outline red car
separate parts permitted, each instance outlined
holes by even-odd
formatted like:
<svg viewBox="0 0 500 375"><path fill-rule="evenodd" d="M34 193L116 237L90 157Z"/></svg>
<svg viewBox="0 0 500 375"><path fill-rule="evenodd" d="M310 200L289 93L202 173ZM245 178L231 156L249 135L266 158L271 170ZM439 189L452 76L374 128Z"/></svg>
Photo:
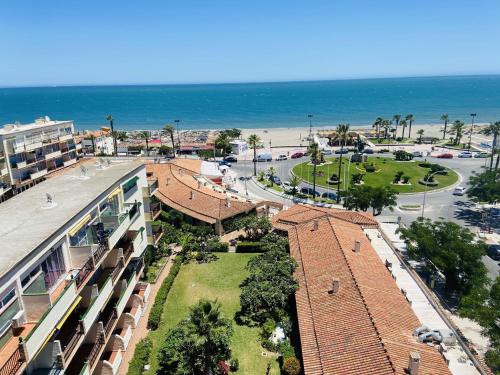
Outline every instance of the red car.
<svg viewBox="0 0 500 375"><path fill-rule="evenodd" d="M304 156L304 153L300 152L297 152L291 155L292 160L293 159L300 158Z"/></svg>
<svg viewBox="0 0 500 375"><path fill-rule="evenodd" d="M453 154L449 153L445 153L435 156L438 158L451 159L453 158Z"/></svg>

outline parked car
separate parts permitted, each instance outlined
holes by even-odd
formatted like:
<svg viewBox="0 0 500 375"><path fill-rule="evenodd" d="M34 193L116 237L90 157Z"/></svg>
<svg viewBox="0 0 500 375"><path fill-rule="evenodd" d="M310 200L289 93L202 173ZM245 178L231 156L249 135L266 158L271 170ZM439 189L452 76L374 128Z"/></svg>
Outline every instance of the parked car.
<svg viewBox="0 0 500 375"><path fill-rule="evenodd" d="M335 152L335 154L347 154L349 152L348 149L344 148L345 149L337 149Z"/></svg>
<svg viewBox="0 0 500 375"><path fill-rule="evenodd" d="M278 161L287 160L288 158L289 157L285 154L280 154L276 157L276 161Z"/></svg>
<svg viewBox="0 0 500 375"><path fill-rule="evenodd" d="M283 181L282 184L282 188L286 191L291 190L292 188L292 187L289 181Z"/></svg>
<svg viewBox="0 0 500 375"><path fill-rule="evenodd" d="M472 158L473 156L473 154L469 151L463 151L458 154L458 158Z"/></svg>
<svg viewBox="0 0 500 375"><path fill-rule="evenodd" d="M453 154L449 153L442 153L444 154L440 154L435 157L440 158L447 159L451 159L453 158Z"/></svg>
<svg viewBox="0 0 500 375"><path fill-rule="evenodd" d="M337 195L335 193L331 192L325 192L323 193L322 193L321 197L324 198L332 200L337 200Z"/></svg>
<svg viewBox="0 0 500 375"><path fill-rule="evenodd" d="M423 157L423 152L421 151L413 151L412 154L415 157Z"/></svg>
<svg viewBox="0 0 500 375"><path fill-rule="evenodd" d="M365 148L363 151L364 154L373 154L374 152L374 150L370 148Z"/></svg>
<svg viewBox="0 0 500 375"><path fill-rule="evenodd" d="M492 155L490 153L486 152L482 151L484 152L478 152L474 154L474 158L488 158Z"/></svg>
<svg viewBox="0 0 500 375"><path fill-rule="evenodd" d="M273 182L274 184L281 185L281 179L277 176L272 176L269 180Z"/></svg>
<svg viewBox="0 0 500 375"><path fill-rule="evenodd" d="M238 161L236 156L232 155L227 155L224 159L225 161L230 162L236 162Z"/></svg>
<svg viewBox="0 0 500 375"><path fill-rule="evenodd" d="M323 155L332 155L333 153L334 152L330 149L325 149L321 151Z"/></svg>
<svg viewBox="0 0 500 375"><path fill-rule="evenodd" d="M302 152L296 152L292 154L291 157L293 159L295 159L300 158L304 156L304 153Z"/></svg>
<svg viewBox="0 0 500 375"><path fill-rule="evenodd" d="M465 187L459 186L455 188L453 192L453 195L462 196L465 194L465 189L466 191Z"/></svg>
<svg viewBox="0 0 500 375"><path fill-rule="evenodd" d="M500 244L491 244L490 246L489 244L487 251L487 255L491 258L496 261L499 261L500 259Z"/></svg>
<svg viewBox="0 0 500 375"><path fill-rule="evenodd" d="M262 154L258 154L257 157L256 161L259 162L268 162L272 161L272 154L270 153L260 153ZM254 160L255 162L255 159Z"/></svg>
<svg viewBox="0 0 500 375"><path fill-rule="evenodd" d="M218 162L219 166L224 166L231 167L231 163L227 162L229 161L223 160L221 160Z"/></svg>
<svg viewBox="0 0 500 375"><path fill-rule="evenodd" d="M316 191L315 192L312 188L306 187L304 187L300 190L302 194L310 195L314 195L316 197L320 197L320 193Z"/></svg>

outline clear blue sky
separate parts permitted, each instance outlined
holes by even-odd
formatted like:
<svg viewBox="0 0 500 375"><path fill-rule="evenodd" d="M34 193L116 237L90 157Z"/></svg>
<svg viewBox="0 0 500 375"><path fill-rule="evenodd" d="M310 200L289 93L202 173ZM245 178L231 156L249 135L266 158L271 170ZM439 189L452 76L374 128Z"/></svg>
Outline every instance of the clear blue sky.
<svg viewBox="0 0 500 375"><path fill-rule="evenodd" d="M254 0L248 1L210 0L151 1L105 0L58 1L50 0L14 0L0 2L0 86L83 84L218 82L268 81L461 74L500 74L500 1L496 0L362 0Z"/></svg>

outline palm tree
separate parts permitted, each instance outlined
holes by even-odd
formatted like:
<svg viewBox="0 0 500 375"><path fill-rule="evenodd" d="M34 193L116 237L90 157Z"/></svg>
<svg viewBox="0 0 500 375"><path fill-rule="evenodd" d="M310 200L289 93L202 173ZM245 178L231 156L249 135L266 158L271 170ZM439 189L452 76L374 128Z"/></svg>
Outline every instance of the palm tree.
<svg viewBox="0 0 500 375"><path fill-rule="evenodd" d="M393 138L395 139L397 131L397 127L398 127L400 122L401 116L400 114L397 114L393 116L393 122L394 120L396 125L395 127L395 131L393 133Z"/></svg>
<svg viewBox="0 0 500 375"><path fill-rule="evenodd" d="M339 161L338 183L337 188L337 203L341 202L340 201L340 188L341 176L342 162L343 150L345 143L346 143L350 125L348 124L339 124L337 127L337 132L339 135L339 139L341 147L341 151Z"/></svg>
<svg viewBox="0 0 500 375"><path fill-rule="evenodd" d="M169 136L172 144L172 151L174 158L176 154L175 150L175 146L174 135L175 129L172 125L166 124L168 125L165 125L162 132L166 135Z"/></svg>
<svg viewBox="0 0 500 375"><path fill-rule="evenodd" d="M408 114L405 118L409 123L409 129L408 138L411 138L411 130L412 124L414 120L414 118L413 114Z"/></svg>
<svg viewBox="0 0 500 375"><path fill-rule="evenodd" d="M308 148L308 153L310 154L310 158L311 162L313 165L313 198L315 198L316 184L316 175L317 165L321 163L323 159L323 155L320 150L319 147L318 143L314 142Z"/></svg>
<svg viewBox="0 0 500 375"><path fill-rule="evenodd" d="M424 133L424 129L419 129L417 132L418 135L419 133L419 142L421 145L422 141L422 137Z"/></svg>
<svg viewBox="0 0 500 375"><path fill-rule="evenodd" d="M294 195L298 192L298 186L301 184L302 180L301 178L295 175L293 175L289 182L292 189L291 193Z"/></svg>
<svg viewBox="0 0 500 375"><path fill-rule="evenodd" d="M91 134L90 137L91 142L92 146L92 152L95 157L95 138L94 134Z"/></svg>
<svg viewBox="0 0 500 375"><path fill-rule="evenodd" d="M219 134L215 141L216 146L221 149L223 155L226 151L230 146L230 139L229 135L225 132L223 132Z"/></svg>
<svg viewBox="0 0 500 375"><path fill-rule="evenodd" d="M463 137L464 122L459 120L455 120L452 126L452 132L455 136L455 139L454 144L456 145L460 145L461 138Z"/></svg>
<svg viewBox="0 0 500 375"><path fill-rule="evenodd" d="M406 119L404 119L400 121L400 125L402 126L402 134L401 139L404 140L404 138L405 128L407 127L407 123Z"/></svg>
<svg viewBox="0 0 500 375"><path fill-rule="evenodd" d="M449 118L448 114L443 114L440 118L444 123L443 137L442 139L444 140L446 135Z"/></svg>
<svg viewBox="0 0 500 375"><path fill-rule="evenodd" d="M248 141L249 145L253 148L253 152L254 156L253 159L254 167L254 171L253 175L255 176L257 175L257 171L256 166L257 160L256 151L257 147L261 140L260 141L260 137L254 134L253 134L249 136Z"/></svg>
<svg viewBox="0 0 500 375"><path fill-rule="evenodd" d="M383 120L382 125L382 126L384 129L384 139L386 139L388 138L388 134L391 128L392 122L393 121L387 120Z"/></svg>
<svg viewBox="0 0 500 375"><path fill-rule="evenodd" d="M273 186L274 182L274 177L276 174L276 170L274 166L270 166L268 169L269 179L271 183L271 186Z"/></svg>
<svg viewBox="0 0 500 375"><path fill-rule="evenodd" d="M149 131L144 131L141 133L141 137L145 139L146 145L146 155L149 156L149 141L150 135Z"/></svg>
<svg viewBox="0 0 500 375"><path fill-rule="evenodd" d="M493 160L495 153L498 153L500 157L499 149L498 151L497 148L498 137L500 134L500 121L496 121L498 122L492 123L482 131L483 134L489 136L493 136L492 147L492 151L491 156L490 165L489 169L491 170L493 166ZM497 158L497 168L498 166L498 156Z"/></svg>
<svg viewBox="0 0 500 375"><path fill-rule="evenodd" d="M383 118L379 117L378 116L372 126L372 128L375 128L377 132L377 139L379 139L380 131L380 129L383 123Z"/></svg>
<svg viewBox="0 0 500 375"><path fill-rule="evenodd" d="M107 121L109 121L111 130L111 132L113 139L114 151L113 155L116 156L117 156L117 145L116 134L114 130L113 119L112 115L108 115L106 118Z"/></svg>

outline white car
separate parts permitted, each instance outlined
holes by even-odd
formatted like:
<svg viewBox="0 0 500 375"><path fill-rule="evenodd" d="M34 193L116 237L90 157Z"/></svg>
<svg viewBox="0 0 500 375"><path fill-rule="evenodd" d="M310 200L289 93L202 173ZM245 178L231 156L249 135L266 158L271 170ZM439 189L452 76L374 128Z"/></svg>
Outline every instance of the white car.
<svg viewBox="0 0 500 375"><path fill-rule="evenodd" d="M469 151L463 151L458 154L458 158L472 158L473 156L473 154Z"/></svg>
<svg viewBox="0 0 500 375"><path fill-rule="evenodd" d="M321 151L323 155L333 155L333 151L330 149L324 149Z"/></svg>
<svg viewBox="0 0 500 375"><path fill-rule="evenodd" d="M276 157L276 161L278 161L287 160L288 158L289 157L285 154L280 154Z"/></svg>
<svg viewBox="0 0 500 375"><path fill-rule="evenodd" d="M421 151L413 151L412 154L415 157L423 157L423 152Z"/></svg>
<svg viewBox="0 0 500 375"><path fill-rule="evenodd" d="M465 187L459 186L455 188L453 192L453 195L462 196L465 194L465 189L466 191Z"/></svg>
<svg viewBox="0 0 500 375"><path fill-rule="evenodd" d="M291 190L292 186L291 188L291 185L289 181L283 181L282 184L282 188L286 191Z"/></svg>

